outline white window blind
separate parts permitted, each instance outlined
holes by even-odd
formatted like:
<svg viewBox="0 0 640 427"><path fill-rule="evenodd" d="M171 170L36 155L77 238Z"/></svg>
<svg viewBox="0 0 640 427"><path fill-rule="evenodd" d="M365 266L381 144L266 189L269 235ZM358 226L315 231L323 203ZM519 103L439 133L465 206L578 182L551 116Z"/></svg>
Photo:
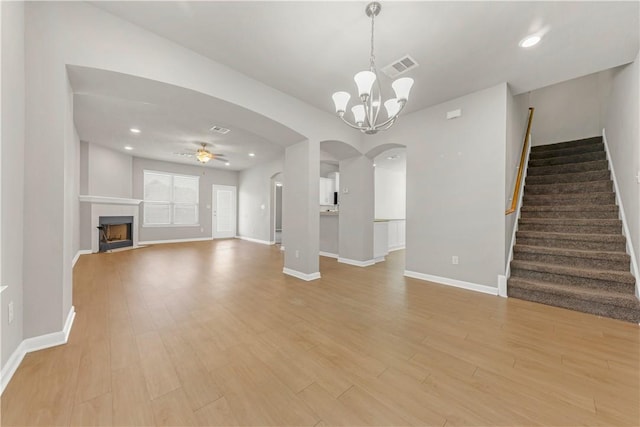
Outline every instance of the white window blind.
<svg viewBox="0 0 640 427"><path fill-rule="evenodd" d="M169 173L144 170L144 208L143 225L197 225L199 220L198 216L199 210L199 176L178 175Z"/></svg>

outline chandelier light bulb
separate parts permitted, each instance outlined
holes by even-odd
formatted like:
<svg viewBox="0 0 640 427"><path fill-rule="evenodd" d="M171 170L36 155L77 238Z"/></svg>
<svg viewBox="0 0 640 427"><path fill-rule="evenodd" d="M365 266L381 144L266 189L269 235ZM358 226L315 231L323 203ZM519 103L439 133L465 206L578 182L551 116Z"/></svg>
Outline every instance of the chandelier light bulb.
<svg viewBox="0 0 640 427"><path fill-rule="evenodd" d="M352 112L354 116L354 120L358 125L362 125L364 123L365 119L365 110L364 105L360 104L358 104L352 108Z"/></svg>
<svg viewBox="0 0 640 427"><path fill-rule="evenodd" d="M396 97L399 102L404 101L406 102L408 99L410 91L414 82L413 78L406 77L395 80L392 84L392 87L396 95Z"/></svg>
<svg viewBox="0 0 640 427"><path fill-rule="evenodd" d="M395 97L384 102L385 110L386 108L388 118L390 118L394 116L399 112L400 108L400 104L399 104L397 99Z"/></svg>
<svg viewBox="0 0 640 427"><path fill-rule="evenodd" d="M341 91L339 92L335 92L332 97L335 105L336 113L340 113L344 114L349 100L351 96L348 92Z"/></svg>
<svg viewBox="0 0 640 427"><path fill-rule="evenodd" d="M371 93L372 86L376 79L376 74L371 71L361 71L354 76L354 80L358 88L360 98L368 98Z"/></svg>

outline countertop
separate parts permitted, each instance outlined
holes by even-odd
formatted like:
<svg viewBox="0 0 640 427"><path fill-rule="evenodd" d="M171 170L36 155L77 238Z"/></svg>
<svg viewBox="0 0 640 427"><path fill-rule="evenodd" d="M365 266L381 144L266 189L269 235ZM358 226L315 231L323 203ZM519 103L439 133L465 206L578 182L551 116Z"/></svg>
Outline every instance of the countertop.
<svg viewBox="0 0 640 427"><path fill-rule="evenodd" d="M327 216L336 216L340 213L337 211L320 211L320 215Z"/></svg>
<svg viewBox="0 0 640 427"><path fill-rule="evenodd" d="M405 219L403 218L395 218L387 219L378 218L374 219L374 222L383 222L400 221L405 221Z"/></svg>

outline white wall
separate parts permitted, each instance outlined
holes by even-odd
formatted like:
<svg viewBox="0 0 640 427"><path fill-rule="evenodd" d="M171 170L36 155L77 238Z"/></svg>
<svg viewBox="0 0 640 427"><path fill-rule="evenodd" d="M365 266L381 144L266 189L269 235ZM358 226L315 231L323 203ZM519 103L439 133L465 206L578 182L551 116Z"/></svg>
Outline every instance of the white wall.
<svg viewBox="0 0 640 427"><path fill-rule="evenodd" d="M514 97L509 89L507 100L507 130L505 166L505 210L510 208L517 177L527 123L529 103L529 94L525 93ZM517 212L509 215L505 215L505 268L510 254L511 239L517 218Z"/></svg>
<svg viewBox="0 0 640 427"><path fill-rule="evenodd" d="M200 177L199 208L199 226L144 227L140 220L139 237L139 242L185 239L212 238L212 213L211 209L212 199L212 188L213 184L234 186L238 185L238 172L200 166L196 164L192 165L174 163L133 157L133 199L144 199L144 187L143 170L150 170L189 175L195 175ZM140 206L140 219L144 214L144 202Z"/></svg>
<svg viewBox="0 0 640 427"><path fill-rule="evenodd" d="M20 2L0 2L1 36L1 145L1 205L2 209L1 218L2 223L0 284L8 286L0 297L1 305L0 309L1 363L2 368L23 339L23 248L24 222L23 195L24 173L25 123L24 31L24 4ZM7 305L13 300L15 317L12 323L8 324Z"/></svg>
<svg viewBox="0 0 640 427"><path fill-rule="evenodd" d="M283 158L279 158L240 172L238 178L238 235L267 242L271 242L271 220L274 212L272 198L272 177L284 170Z"/></svg>
<svg viewBox="0 0 640 427"><path fill-rule="evenodd" d="M384 168L376 167L374 175L375 179L375 218L380 219L405 219L406 215L406 171L396 171Z"/></svg>
<svg viewBox="0 0 640 427"><path fill-rule="evenodd" d="M637 176L640 171L640 135L639 131L640 111L639 105L640 101L640 56L637 56L634 62L628 65L616 68L612 74L612 89L609 100L605 122L605 126L608 145L619 188L619 194L625 213L637 262L640 264L640 189Z"/></svg>
<svg viewBox="0 0 640 427"><path fill-rule="evenodd" d="M602 125L605 113L606 97L610 83L610 75L609 71L604 71L560 83L539 89L530 92L530 106L535 107L535 116L532 133L534 145L544 145L601 135Z"/></svg>
<svg viewBox="0 0 640 427"><path fill-rule="evenodd" d="M102 196L128 198L132 198L132 168L133 156L93 143L88 143L88 179L87 194L94 196Z"/></svg>

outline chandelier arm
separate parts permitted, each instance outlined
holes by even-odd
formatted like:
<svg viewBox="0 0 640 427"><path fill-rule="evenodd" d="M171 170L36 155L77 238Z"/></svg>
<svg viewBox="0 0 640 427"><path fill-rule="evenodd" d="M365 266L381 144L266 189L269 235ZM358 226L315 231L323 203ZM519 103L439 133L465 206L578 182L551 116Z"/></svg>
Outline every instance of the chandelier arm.
<svg viewBox="0 0 640 427"><path fill-rule="evenodd" d="M401 112L406 104L406 102L401 102L401 105L399 109L394 116L393 116L389 118L384 122L374 128L376 130L384 130L388 129L399 116ZM390 124L387 128L383 129L380 128L382 128L388 124Z"/></svg>
<svg viewBox="0 0 640 427"><path fill-rule="evenodd" d="M366 128L362 126L354 125L344 118L344 115L339 115L340 118L344 123L353 128L362 131L364 131Z"/></svg>

